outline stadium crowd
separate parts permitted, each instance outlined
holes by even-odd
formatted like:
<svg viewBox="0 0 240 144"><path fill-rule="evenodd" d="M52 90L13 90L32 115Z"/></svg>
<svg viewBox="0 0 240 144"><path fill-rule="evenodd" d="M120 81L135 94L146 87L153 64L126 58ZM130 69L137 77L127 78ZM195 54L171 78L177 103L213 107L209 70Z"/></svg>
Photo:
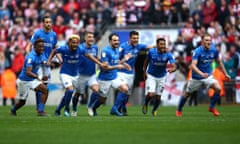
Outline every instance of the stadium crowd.
<svg viewBox="0 0 240 144"><path fill-rule="evenodd" d="M46 15L52 16L53 24L52 30L56 32L58 39L58 45L63 45L68 35L75 34L83 36L86 31L94 32L97 38L99 38L101 29L106 26L114 25L118 28L124 28L130 25L145 25L150 27L157 26L167 26L172 25L180 28L178 38L172 42L169 48L177 59L178 69L187 77L189 71L188 66L191 60L191 51L200 44L202 35L206 32L213 36L213 41L221 52L224 64L228 72L234 80L240 73L240 65L239 61L240 43L240 0L126 0L38 0L3 0L0 4L0 73L9 68L18 75L22 67L24 61L24 57L26 53L26 47L34 31L42 26L41 19ZM213 68L217 67L213 63Z"/></svg>

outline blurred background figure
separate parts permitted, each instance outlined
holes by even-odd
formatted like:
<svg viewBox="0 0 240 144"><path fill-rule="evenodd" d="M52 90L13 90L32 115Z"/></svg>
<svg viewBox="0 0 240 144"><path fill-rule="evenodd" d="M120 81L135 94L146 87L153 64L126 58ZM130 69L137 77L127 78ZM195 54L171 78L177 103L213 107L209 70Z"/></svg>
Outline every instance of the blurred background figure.
<svg viewBox="0 0 240 144"><path fill-rule="evenodd" d="M2 92L3 100L3 106L6 106L7 104L7 99L11 99L11 104L13 105L15 104L15 100L17 93L16 80L16 76L14 72L9 68L5 68L7 69L3 71L1 81Z"/></svg>

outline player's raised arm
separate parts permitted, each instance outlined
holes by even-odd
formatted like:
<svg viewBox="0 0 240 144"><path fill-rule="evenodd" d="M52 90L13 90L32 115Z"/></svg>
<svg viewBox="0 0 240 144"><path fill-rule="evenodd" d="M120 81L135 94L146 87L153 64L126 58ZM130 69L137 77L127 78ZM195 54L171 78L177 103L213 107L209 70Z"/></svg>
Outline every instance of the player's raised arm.
<svg viewBox="0 0 240 144"><path fill-rule="evenodd" d="M50 66L51 64L51 62L53 58L56 54L56 48L52 49L52 50L50 54L46 65Z"/></svg>

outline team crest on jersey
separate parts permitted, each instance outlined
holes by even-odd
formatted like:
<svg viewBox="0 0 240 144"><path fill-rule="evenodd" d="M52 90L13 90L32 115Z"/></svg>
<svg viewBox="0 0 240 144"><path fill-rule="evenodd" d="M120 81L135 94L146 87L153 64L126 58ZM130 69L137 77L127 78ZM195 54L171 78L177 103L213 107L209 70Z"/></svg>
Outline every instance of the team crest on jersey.
<svg viewBox="0 0 240 144"><path fill-rule="evenodd" d="M32 59L29 58L27 62L27 63L31 63Z"/></svg>

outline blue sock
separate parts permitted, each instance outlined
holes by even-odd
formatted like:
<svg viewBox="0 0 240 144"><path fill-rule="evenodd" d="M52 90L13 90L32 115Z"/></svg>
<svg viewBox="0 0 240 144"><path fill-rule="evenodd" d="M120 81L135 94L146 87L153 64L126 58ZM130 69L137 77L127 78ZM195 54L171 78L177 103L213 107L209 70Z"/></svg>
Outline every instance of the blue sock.
<svg viewBox="0 0 240 144"><path fill-rule="evenodd" d="M185 103L187 98L186 98L183 96L181 96L180 101L178 107L178 111L182 111L182 109Z"/></svg>
<svg viewBox="0 0 240 144"><path fill-rule="evenodd" d="M36 109L38 110L40 108L38 107L41 101L41 99L42 93L38 91L34 94L36 94Z"/></svg>
<svg viewBox="0 0 240 144"><path fill-rule="evenodd" d="M94 103L95 102L96 102L98 98L98 94L93 92L90 97L89 104L88 102L88 107L93 107Z"/></svg>
<svg viewBox="0 0 240 144"><path fill-rule="evenodd" d="M60 103L56 109L56 111L60 112L61 110L65 105L65 96L63 96Z"/></svg>
<svg viewBox="0 0 240 144"><path fill-rule="evenodd" d="M75 95L72 99L72 105L73 111L77 111L78 98L80 97L75 97Z"/></svg>
<svg viewBox="0 0 240 144"><path fill-rule="evenodd" d="M129 96L126 94L125 95L123 98L123 102L121 104L121 108L123 112L127 112L126 104L127 104Z"/></svg>
<svg viewBox="0 0 240 144"><path fill-rule="evenodd" d="M72 90L66 90L65 94L64 98L65 96L65 111L69 112L70 110L70 104L73 92L75 91Z"/></svg>
<svg viewBox="0 0 240 144"><path fill-rule="evenodd" d="M156 99L155 100L152 111L153 111L157 110L158 106L159 108L160 100Z"/></svg>
<svg viewBox="0 0 240 144"><path fill-rule="evenodd" d="M93 108L93 109L97 109L99 106L100 108L101 102L98 100L97 100L94 105Z"/></svg>
<svg viewBox="0 0 240 144"><path fill-rule="evenodd" d="M44 105L41 101L38 105L38 111L40 112L44 112L45 103Z"/></svg>
<svg viewBox="0 0 240 144"><path fill-rule="evenodd" d="M214 108L217 101L219 100L220 96L218 93L214 93L214 94L210 101L210 108Z"/></svg>
<svg viewBox="0 0 240 144"><path fill-rule="evenodd" d="M122 105L123 102L124 104L124 99L126 96L126 94L121 92L118 92L118 94L116 98L115 102L112 108L113 109L118 110Z"/></svg>

